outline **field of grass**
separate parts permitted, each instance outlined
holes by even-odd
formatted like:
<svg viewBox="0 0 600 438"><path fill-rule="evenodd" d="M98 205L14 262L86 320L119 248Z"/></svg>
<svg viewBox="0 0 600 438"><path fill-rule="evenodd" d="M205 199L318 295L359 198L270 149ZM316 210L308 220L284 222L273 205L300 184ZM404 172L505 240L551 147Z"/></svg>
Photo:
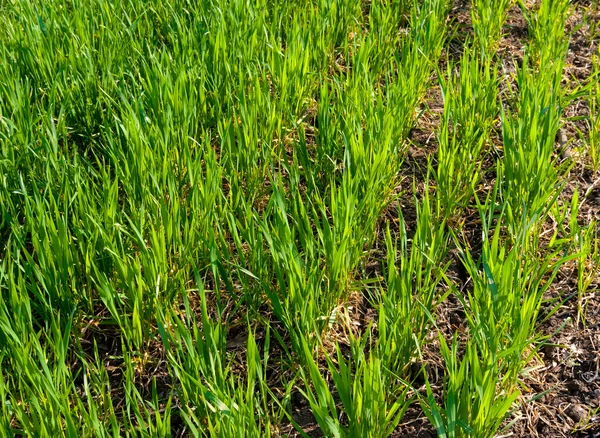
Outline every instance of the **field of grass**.
<svg viewBox="0 0 600 438"><path fill-rule="evenodd" d="M452 0L0 0L0 437L301 437L398 437L593 436L600 431L600 275L600 62L598 1Z"/></svg>

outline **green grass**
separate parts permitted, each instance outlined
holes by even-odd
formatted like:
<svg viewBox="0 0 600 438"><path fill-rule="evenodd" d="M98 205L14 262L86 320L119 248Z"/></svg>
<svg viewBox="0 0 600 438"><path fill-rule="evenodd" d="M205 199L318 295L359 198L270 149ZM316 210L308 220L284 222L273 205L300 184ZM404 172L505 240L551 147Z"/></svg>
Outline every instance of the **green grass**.
<svg viewBox="0 0 600 438"><path fill-rule="evenodd" d="M594 224L578 224L578 197L565 209L557 201L569 165L557 162L554 143L565 108L574 98L561 84L568 40L564 25L571 7L567 1L544 0L535 12L521 3L530 34L525 59L509 81L495 52L511 2L473 1L473 35L453 61L449 48L454 29L448 0L173 1L13 0L0 3L0 292L0 437L173 436L183 430L191 436L280 436L291 427L304 434L293 413L301 396L326 437L385 437L397 430L409 409L424 414L441 437L494 437L516 406L525 367L546 339L538 329L542 307L553 313L561 299L547 300L548 290L563 263L576 261L580 314L585 315L586 296L595 281L600 256ZM585 90L591 112L586 164L598 170L598 59ZM430 91L440 84L444 111L432 134L436 150L413 140L431 99ZM465 314L463 333L449 336L436 321L451 296ZM439 355L444 385L434 386L424 353ZM450 267L454 250L470 280L461 286ZM465 236L473 215L478 216L481 251ZM414 149L429 156L421 173L409 173ZM550 243L540 237L550 218L562 217ZM372 315L361 322L358 313Z"/></svg>

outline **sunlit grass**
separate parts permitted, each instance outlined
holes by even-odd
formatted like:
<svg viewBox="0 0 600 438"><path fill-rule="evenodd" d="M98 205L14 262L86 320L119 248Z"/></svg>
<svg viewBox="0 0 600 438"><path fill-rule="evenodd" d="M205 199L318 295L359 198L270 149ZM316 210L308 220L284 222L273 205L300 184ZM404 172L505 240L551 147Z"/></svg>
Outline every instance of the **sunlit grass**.
<svg viewBox="0 0 600 438"><path fill-rule="evenodd" d="M298 395L304 399L325 436L382 437L395 433L409 408L424 414L440 436L494 437L516 402L522 370L544 340L536 328L544 297L561 264L573 260L577 265L578 296L582 315L599 259L595 224L578 225L577 194L568 209L555 204L565 171L555 158L554 141L570 96L561 83L568 41L565 28L569 2L545 0L537 11L520 2L531 36L524 61L517 69L514 93L500 93L506 79L496 52L511 2L473 1L473 38L454 61L450 58L451 2L444 0L390 0L359 2L353 0L168 2L81 0L14 1L0 3L0 286L0 436L81 437L129 436L168 437L183 430L192 436L280 436L284 429L302 431L293 414ZM434 86L441 85L444 111L430 138L437 140L434 153L414 139ZM588 167L598 170L598 59L589 89ZM465 333L447 337L435 317L451 295L465 312ZM435 393L422 356L429 348L441 357L444 384ZM539 240L544 221L552 212L571 225L548 244ZM479 216L480 249L472 247L461 227L472 213ZM414 149L428 155L425 175L407 174ZM455 249L469 280L461 286L451 271L450 254ZM352 320L358 305L371 315L365 322Z"/></svg>

